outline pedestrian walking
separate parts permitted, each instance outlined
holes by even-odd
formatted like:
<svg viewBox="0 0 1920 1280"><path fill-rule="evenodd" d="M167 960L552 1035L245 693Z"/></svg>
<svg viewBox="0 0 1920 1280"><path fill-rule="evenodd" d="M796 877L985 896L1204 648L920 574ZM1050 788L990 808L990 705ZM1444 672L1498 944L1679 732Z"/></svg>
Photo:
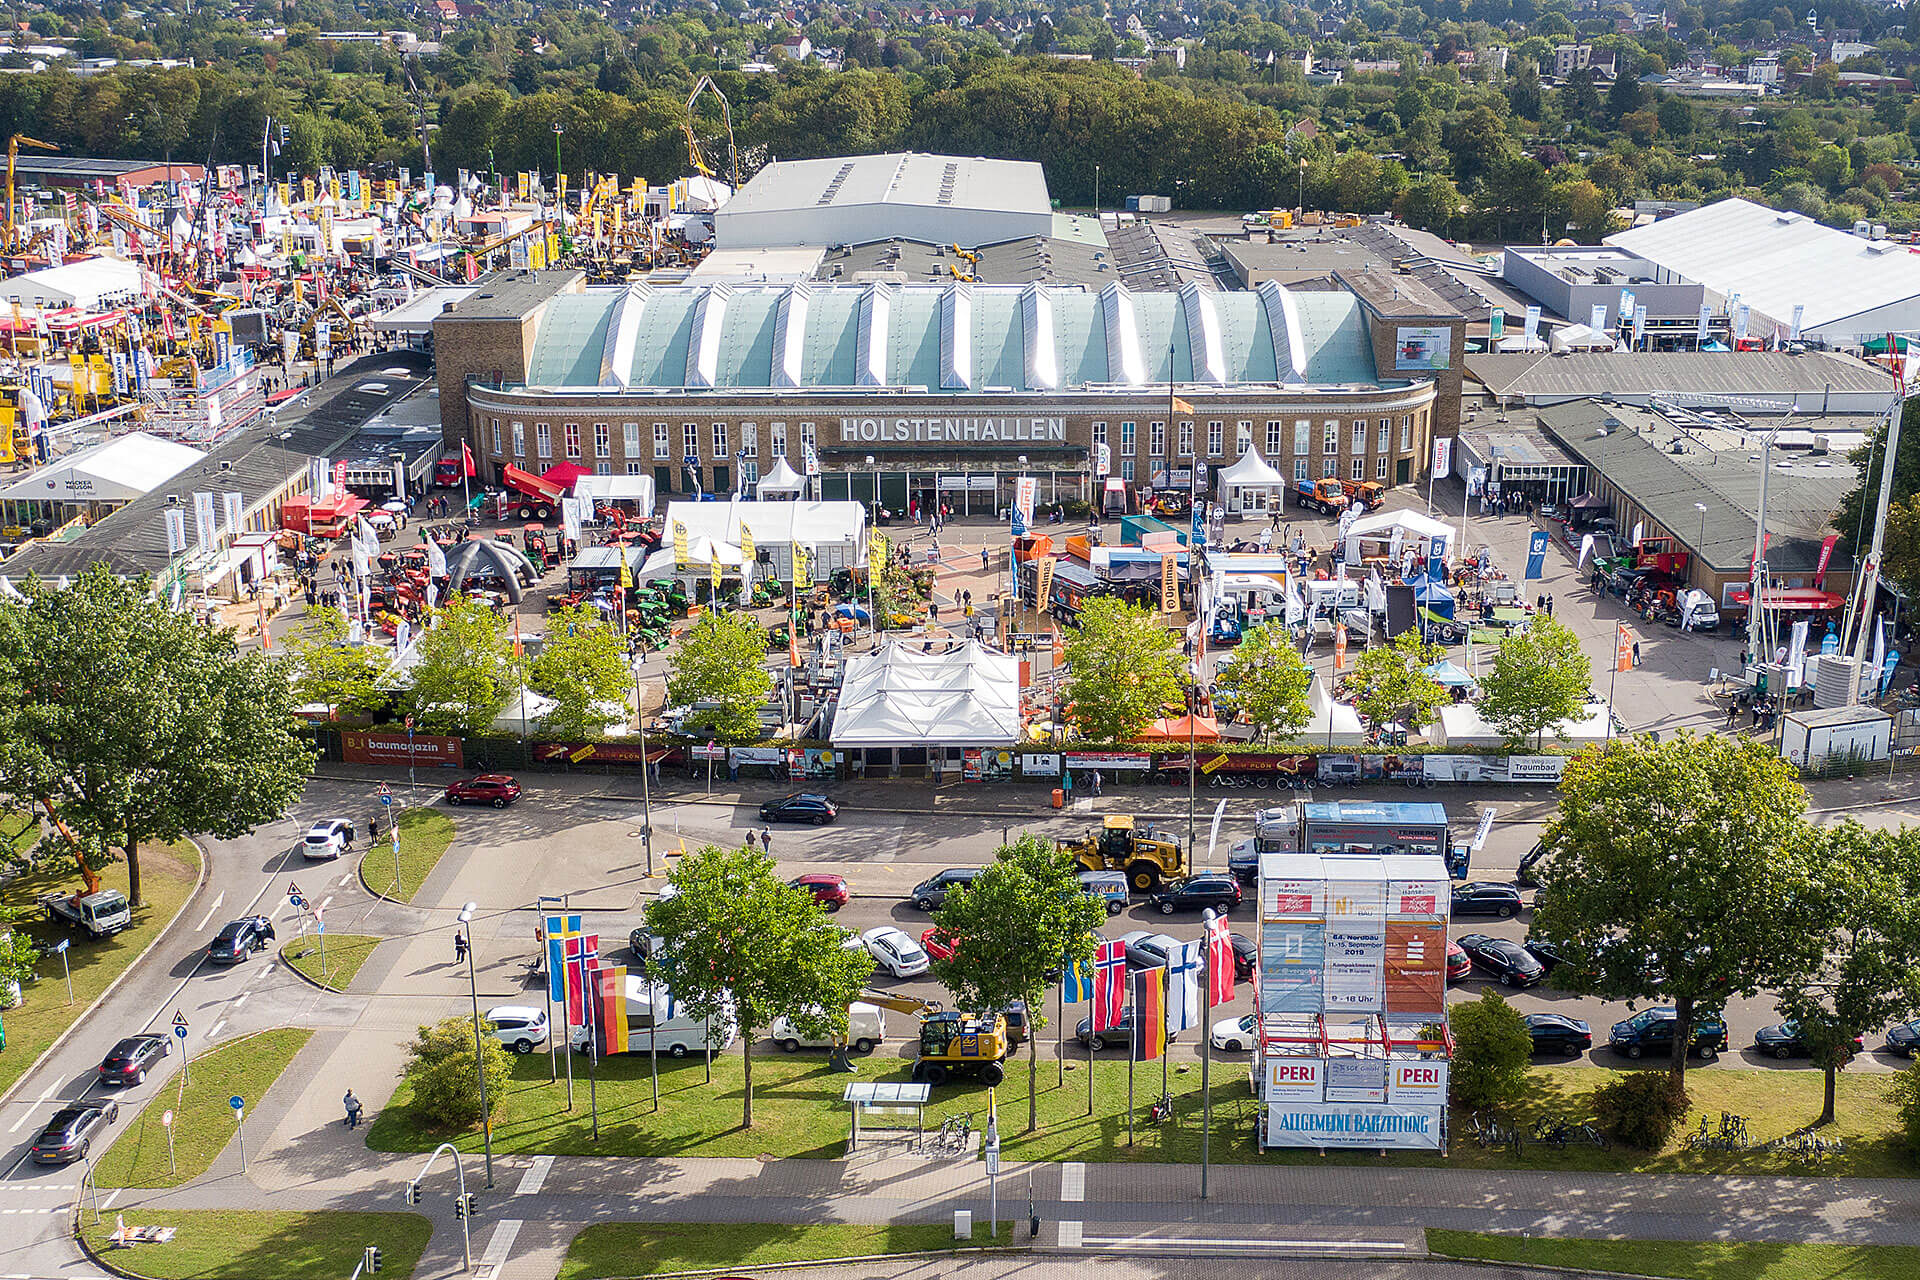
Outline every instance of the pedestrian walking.
<svg viewBox="0 0 1920 1280"><path fill-rule="evenodd" d="M1073 775L1070 769L1063 770L1063 793L1065 801L1070 804L1072 800L1073 788Z"/></svg>
<svg viewBox="0 0 1920 1280"><path fill-rule="evenodd" d="M1545 599L1545 612L1548 617L1552 617L1554 613L1554 603L1553 596L1549 593Z"/></svg>
<svg viewBox="0 0 1920 1280"><path fill-rule="evenodd" d="M464 935L457 930L454 936L454 946L456 963L464 962L467 958L469 945Z"/></svg>
<svg viewBox="0 0 1920 1280"><path fill-rule="evenodd" d="M770 828L763 827L761 834L761 844L764 851L770 855L771 851L771 837Z"/></svg>
<svg viewBox="0 0 1920 1280"><path fill-rule="evenodd" d="M345 1126L351 1130L358 1127L362 1110L362 1104L349 1087L344 1096L343 1103L345 1114Z"/></svg>
<svg viewBox="0 0 1920 1280"><path fill-rule="evenodd" d="M930 620L937 624L939 620L939 606L936 600L930 597L929 602Z"/></svg>
<svg viewBox="0 0 1920 1280"><path fill-rule="evenodd" d="M990 553L988 547L982 547L980 554L981 564L981 568L983 572L988 570L990 566Z"/></svg>
<svg viewBox="0 0 1920 1280"><path fill-rule="evenodd" d="M1102 774L1098 769L1094 769L1091 775L1091 787L1093 797L1099 797L1102 793Z"/></svg>
<svg viewBox="0 0 1920 1280"><path fill-rule="evenodd" d="M749 829L745 836L745 845L748 850L754 850L756 847L756 834L753 830Z"/></svg>
<svg viewBox="0 0 1920 1280"><path fill-rule="evenodd" d="M1639 666L1641 662L1640 642L1635 640L1632 647L1632 660L1635 667ZM1549 608L1549 617L1552 611Z"/></svg>

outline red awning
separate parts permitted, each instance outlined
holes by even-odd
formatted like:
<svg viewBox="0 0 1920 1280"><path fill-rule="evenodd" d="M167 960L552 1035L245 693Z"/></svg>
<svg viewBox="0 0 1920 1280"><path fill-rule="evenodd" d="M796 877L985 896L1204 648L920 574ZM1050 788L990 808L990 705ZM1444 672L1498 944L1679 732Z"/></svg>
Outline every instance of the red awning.
<svg viewBox="0 0 1920 1280"><path fill-rule="evenodd" d="M546 469L542 474L542 479L562 489L570 492L578 479L591 473L585 467L569 462L563 462Z"/></svg>
<svg viewBox="0 0 1920 1280"><path fill-rule="evenodd" d="M1839 594L1808 588L1762 592L1761 607L1766 610L1807 611L1834 611L1843 607L1844 599ZM1744 589L1735 589L1729 593L1728 600L1734 606L1747 607L1750 593Z"/></svg>

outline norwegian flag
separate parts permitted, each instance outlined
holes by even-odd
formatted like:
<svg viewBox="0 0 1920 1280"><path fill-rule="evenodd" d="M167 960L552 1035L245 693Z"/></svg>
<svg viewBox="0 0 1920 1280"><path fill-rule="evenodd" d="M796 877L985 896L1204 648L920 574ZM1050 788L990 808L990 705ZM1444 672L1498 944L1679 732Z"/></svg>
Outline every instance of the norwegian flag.
<svg viewBox="0 0 1920 1280"><path fill-rule="evenodd" d="M1213 1005L1229 1004L1234 997L1235 983L1234 957L1227 922L1225 916L1217 916L1206 924L1207 968L1209 987L1209 1002Z"/></svg>
<svg viewBox="0 0 1920 1280"><path fill-rule="evenodd" d="M1093 1028L1096 1032L1118 1025L1125 1004L1127 987L1126 974L1125 943L1118 941L1109 941L1101 944L1095 956Z"/></svg>
<svg viewBox="0 0 1920 1280"><path fill-rule="evenodd" d="M576 1026L585 1026L584 994L588 989L589 971L598 964L598 934L582 934L565 939L565 976L567 1015L569 1023Z"/></svg>
<svg viewBox="0 0 1920 1280"><path fill-rule="evenodd" d="M76 193L69 191L63 194L65 213L66 217L70 219L76 215L78 205Z"/></svg>

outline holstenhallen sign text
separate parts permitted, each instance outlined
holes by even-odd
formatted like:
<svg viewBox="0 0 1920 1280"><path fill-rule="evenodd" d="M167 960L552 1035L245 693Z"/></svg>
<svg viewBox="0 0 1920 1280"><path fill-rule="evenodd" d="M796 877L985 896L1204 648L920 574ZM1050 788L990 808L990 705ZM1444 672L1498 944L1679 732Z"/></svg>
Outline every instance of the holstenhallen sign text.
<svg viewBox="0 0 1920 1280"><path fill-rule="evenodd" d="M1065 443L1066 426L1064 417L982 417L898 418L886 419L843 417L840 421L841 443L907 443L918 444L984 442L1042 442Z"/></svg>

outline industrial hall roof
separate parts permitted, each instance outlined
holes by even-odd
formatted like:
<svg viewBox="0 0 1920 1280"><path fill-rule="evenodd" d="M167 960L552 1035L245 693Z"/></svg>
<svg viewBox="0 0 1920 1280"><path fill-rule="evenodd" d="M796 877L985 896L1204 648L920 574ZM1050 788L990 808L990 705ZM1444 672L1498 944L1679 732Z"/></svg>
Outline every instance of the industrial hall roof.
<svg viewBox="0 0 1920 1280"><path fill-rule="evenodd" d="M1742 399L1779 399L1799 412L1823 412L1823 397L1829 394L1892 393L1893 385L1885 372L1854 358L1830 352L1678 352L1468 353L1463 360L1469 374L1497 397L1541 404L1598 396L1643 397L1656 394L1679 403Z"/></svg>
<svg viewBox="0 0 1920 1280"><path fill-rule="evenodd" d="M1537 412L1540 423L1559 444L1676 538L1694 550L1715 573L1745 572L1754 550L1762 451L1758 446L1715 450L1701 446L1691 433L1651 410L1588 401L1549 407ZM1769 571L1776 576L1813 574L1834 512L1857 481L1857 468L1830 455L1796 455L1777 449L1769 452L1766 528L1770 538L1767 555ZM1846 571L1851 560L1836 552L1832 569Z"/></svg>
<svg viewBox="0 0 1920 1280"><path fill-rule="evenodd" d="M1360 303L1345 291L1294 294L1272 283L1251 292L1217 293L1189 285L1175 292L1134 292L1116 282L1098 291L1041 285L635 286L555 296L545 312L528 362L529 387L640 390L913 388L930 392L1061 391L1144 387L1167 384L1346 386L1379 383Z"/></svg>

